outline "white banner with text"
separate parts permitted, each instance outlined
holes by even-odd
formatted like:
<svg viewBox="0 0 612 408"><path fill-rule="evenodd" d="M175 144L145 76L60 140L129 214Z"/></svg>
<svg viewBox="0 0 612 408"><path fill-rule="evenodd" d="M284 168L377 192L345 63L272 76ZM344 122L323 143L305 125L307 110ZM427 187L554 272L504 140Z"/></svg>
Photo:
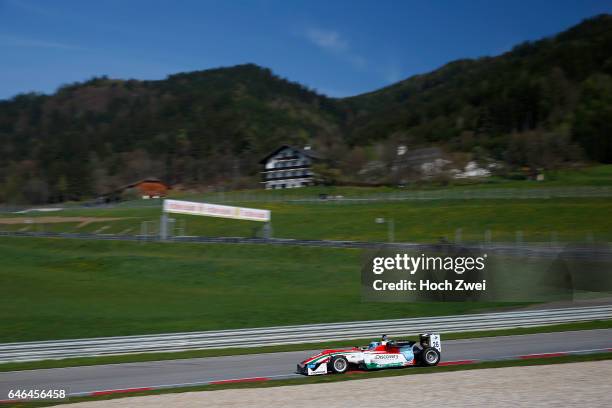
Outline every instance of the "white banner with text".
<svg viewBox="0 0 612 408"><path fill-rule="evenodd" d="M271 214L270 210L239 207L187 201L165 199L163 206L163 211L169 213L173 213L195 215L216 217L256 221L269 222L271 218Z"/></svg>

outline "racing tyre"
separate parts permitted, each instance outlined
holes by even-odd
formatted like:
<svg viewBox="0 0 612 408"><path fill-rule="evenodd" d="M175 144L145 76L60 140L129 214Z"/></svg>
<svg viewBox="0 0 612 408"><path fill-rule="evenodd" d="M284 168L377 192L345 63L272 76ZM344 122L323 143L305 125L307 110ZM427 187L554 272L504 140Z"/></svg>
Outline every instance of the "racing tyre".
<svg viewBox="0 0 612 408"><path fill-rule="evenodd" d="M430 347L426 347L428 348L423 349L420 356L421 364L425 366L433 366L437 365L440 361L440 354L438 350L434 348Z"/></svg>
<svg viewBox="0 0 612 408"><path fill-rule="evenodd" d="M348 362L346 358L342 356L336 356L331 359L330 363L331 367L331 370L335 373L341 374L346 372L347 371L349 366Z"/></svg>

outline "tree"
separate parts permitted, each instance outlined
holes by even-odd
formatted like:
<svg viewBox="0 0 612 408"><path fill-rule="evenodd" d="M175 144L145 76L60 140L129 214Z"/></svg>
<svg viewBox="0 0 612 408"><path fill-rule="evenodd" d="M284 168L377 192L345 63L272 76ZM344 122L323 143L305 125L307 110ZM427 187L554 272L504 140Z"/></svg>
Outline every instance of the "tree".
<svg viewBox="0 0 612 408"><path fill-rule="evenodd" d="M612 77L604 74L596 74L588 79L584 84L579 106L576 111L575 118L573 123L572 132L574 138L584 149L588 157L594 160L607 163L612 163Z"/></svg>
<svg viewBox="0 0 612 408"><path fill-rule="evenodd" d="M342 175L341 171L338 169L332 168L325 164L320 163L312 166L312 170L315 175L315 181L319 184L326 185L328 186L337 184L340 180Z"/></svg>

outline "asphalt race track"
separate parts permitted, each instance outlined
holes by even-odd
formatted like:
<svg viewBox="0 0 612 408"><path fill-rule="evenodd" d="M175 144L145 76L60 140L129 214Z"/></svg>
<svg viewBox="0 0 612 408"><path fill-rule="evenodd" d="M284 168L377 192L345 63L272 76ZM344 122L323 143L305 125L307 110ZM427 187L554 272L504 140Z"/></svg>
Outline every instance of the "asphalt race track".
<svg viewBox="0 0 612 408"><path fill-rule="evenodd" d="M49 389L66 388L71 395L88 394L97 391L127 389L146 387L158 388L163 387L193 385L227 380L264 377L270 379L300 377L295 372L296 363L320 350L190 359L137 363L6 372L0 374L0 400L6 399L9 389ZM612 329L565 332L446 341L442 338L442 362L449 362L467 360L495 360L537 354L572 352L612 351Z"/></svg>

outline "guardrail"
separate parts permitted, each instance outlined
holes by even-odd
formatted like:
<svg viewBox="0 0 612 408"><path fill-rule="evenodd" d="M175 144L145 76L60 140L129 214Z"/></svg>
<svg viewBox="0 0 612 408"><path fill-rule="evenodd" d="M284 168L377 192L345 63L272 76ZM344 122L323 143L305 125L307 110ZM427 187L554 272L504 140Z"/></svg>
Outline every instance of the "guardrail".
<svg viewBox="0 0 612 408"><path fill-rule="evenodd" d="M324 324L197 332L174 333L154 335L114 337L0 344L0 363L24 361L30 361L138 353L181 351L200 349L243 347L253 347L378 337L383 333L396 337L427 332L458 332L525 327L584 321L612 319L612 306L605 306L519 311L449 316Z"/></svg>
<svg viewBox="0 0 612 408"><path fill-rule="evenodd" d="M534 243L525 244L507 243L454 244L450 243L430 244L403 242L392 243L369 241L310 240L285 238L257 238L233 237L181 236L170 236L165 242L237 244L255 244L301 246L339 248L370 249L387 248L401 250L429 250L442 251L446 248L459 247L469 250L490 252L502 255L532 257L556 258L562 254L565 258L612 259L612 247L607 243L596 246L591 243L575 244L570 245L566 244ZM59 238L101 240L133 241L140 242L161 242L158 235L129 235L62 232L32 232L0 231L0 236L22 237Z"/></svg>
<svg viewBox="0 0 612 408"><path fill-rule="evenodd" d="M612 186L588 186L546 187L536 186L528 188L514 188L510 187L490 188L469 188L418 190L400 190L384 192L358 191L351 191L345 192L341 189L336 190L332 188L325 193L325 198L321 198L316 194L301 194L295 190L286 192L282 190L270 192L229 192L207 193L200 198L204 201L218 203L273 202L338 203L366 203L374 201L410 201L493 199L542 199L565 198L601 198L612 197ZM141 201L121 204L128 206L153 206L155 202L144 203Z"/></svg>
<svg viewBox="0 0 612 408"><path fill-rule="evenodd" d="M279 190L274 191L220 192L211 192L192 198L196 201L204 201L214 203L240 203L253 202L268 203L285 202L352 203L378 201L389 201L454 200L489 199L542 199L565 198L603 198L612 197L612 186L579 186L557 187L534 186L519 188L512 187L484 188L474 187L421 190L399 190L383 192L361 191L347 191L331 188L327 191L321 190L316 193ZM78 204L51 204L44 206L42 210L83 210L117 208L161 208L161 200L139 200L101 204L90 202ZM15 213L21 211L38 211L41 207L0 205L0 213ZM324 193L326 198L320 198L318 193Z"/></svg>
<svg viewBox="0 0 612 408"><path fill-rule="evenodd" d="M331 188L327 191L319 191L326 194L326 198L321 198L316 194L301 194L295 190L291 191L244 192L208 193L199 198L205 201L217 203L274 202L339 203L366 203L374 201L406 201L439 200L504 199L542 199L565 198L587 198L612 197L612 186L585 186L551 187L534 186L529 188L514 188L510 187L490 188L466 188L419 190L400 190L384 192L358 191L350 191L346 192L341 189L336 190ZM146 202L139 201L120 204L124 206L152 206L157 204L152 201Z"/></svg>

